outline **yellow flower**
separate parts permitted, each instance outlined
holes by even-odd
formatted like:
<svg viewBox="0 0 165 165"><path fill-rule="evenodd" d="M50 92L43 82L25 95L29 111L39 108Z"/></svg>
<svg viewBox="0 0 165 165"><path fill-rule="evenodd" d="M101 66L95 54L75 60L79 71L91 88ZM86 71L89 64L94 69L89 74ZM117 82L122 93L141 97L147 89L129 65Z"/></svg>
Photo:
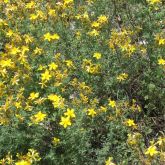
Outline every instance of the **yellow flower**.
<svg viewBox="0 0 165 165"><path fill-rule="evenodd" d="M145 153L147 155L153 156L157 154L158 154L158 152L155 146L150 146Z"/></svg>
<svg viewBox="0 0 165 165"><path fill-rule="evenodd" d="M47 98L39 98L33 102L36 104L41 105L46 99Z"/></svg>
<svg viewBox="0 0 165 165"><path fill-rule="evenodd" d="M28 99L33 100L39 97L39 93L32 92L31 94L30 92L30 95Z"/></svg>
<svg viewBox="0 0 165 165"><path fill-rule="evenodd" d="M18 102L14 102L16 103L14 104L17 109L21 108L22 106L21 107L21 102L17 101Z"/></svg>
<svg viewBox="0 0 165 165"><path fill-rule="evenodd" d="M36 4L34 3L36 2L32 1L28 3L27 3L25 7L25 8L29 9L34 8Z"/></svg>
<svg viewBox="0 0 165 165"><path fill-rule="evenodd" d="M161 65L165 65L165 60L161 58L159 59L158 60L158 64Z"/></svg>
<svg viewBox="0 0 165 165"><path fill-rule="evenodd" d="M83 103L84 104L88 103L88 97L81 93L80 92L80 97Z"/></svg>
<svg viewBox="0 0 165 165"><path fill-rule="evenodd" d="M40 111L39 112L31 117L32 122L36 124L38 124L38 123L43 121L47 115L43 113Z"/></svg>
<svg viewBox="0 0 165 165"><path fill-rule="evenodd" d="M130 127L136 127L136 123L135 125L134 120L130 119L129 119L125 121L125 124Z"/></svg>
<svg viewBox="0 0 165 165"><path fill-rule="evenodd" d="M25 41L26 44L31 43L32 43L34 39L33 38L33 37L27 34L24 35Z"/></svg>
<svg viewBox="0 0 165 165"><path fill-rule="evenodd" d="M159 3L161 3L161 0L147 0L149 4L153 5Z"/></svg>
<svg viewBox="0 0 165 165"><path fill-rule="evenodd" d="M51 37L51 39L55 40L59 40L60 38L58 34L53 34Z"/></svg>
<svg viewBox="0 0 165 165"><path fill-rule="evenodd" d="M24 120L24 117L19 114L17 114L15 115L17 119L21 122L25 121Z"/></svg>
<svg viewBox="0 0 165 165"><path fill-rule="evenodd" d="M49 64L49 70L56 70L58 67L58 65L53 62Z"/></svg>
<svg viewBox="0 0 165 165"><path fill-rule="evenodd" d="M96 28L100 26L100 23L96 21L94 21L93 23L92 21L91 27Z"/></svg>
<svg viewBox="0 0 165 165"><path fill-rule="evenodd" d="M93 57L97 58L95 59L100 59L102 55L100 55L102 54L97 52L95 53L94 53Z"/></svg>
<svg viewBox="0 0 165 165"><path fill-rule="evenodd" d="M52 142L55 146L56 145L60 143L60 139L56 137L55 136L52 140Z"/></svg>
<svg viewBox="0 0 165 165"><path fill-rule="evenodd" d="M48 70L45 71L45 72L41 74L41 77L42 81L49 81L52 76L50 74Z"/></svg>
<svg viewBox="0 0 165 165"><path fill-rule="evenodd" d="M7 33L6 31L6 36L10 37L14 34L12 30L10 28Z"/></svg>
<svg viewBox="0 0 165 165"><path fill-rule="evenodd" d="M157 44L161 45L164 45L165 43L165 39L161 38L160 38L158 42L160 42Z"/></svg>
<svg viewBox="0 0 165 165"><path fill-rule="evenodd" d="M109 104L107 104L113 108L116 107L116 101L112 100L109 100Z"/></svg>
<svg viewBox="0 0 165 165"><path fill-rule="evenodd" d="M49 9L48 15L51 16L56 16L56 13L54 9Z"/></svg>
<svg viewBox="0 0 165 165"><path fill-rule="evenodd" d="M4 3L8 3L10 1L8 0L4 0Z"/></svg>
<svg viewBox="0 0 165 165"><path fill-rule="evenodd" d="M74 67L73 62L71 60L67 60L65 61L67 66L70 68L70 67Z"/></svg>
<svg viewBox="0 0 165 165"><path fill-rule="evenodd" d="M40 48L36 47L34 51L35 56L37 53L38 55L42 54L42 51L44 51Z"/></svg>
<svg viewBox="0 0 165 165"><path fill-rule="evenodd" d="M44 40L46 40L51 41L52 37L51 39L51 34L49 32L44 35Z"/></svg>
<svg viewBox="0 0 165 165"><path fill-rule="evenodd" d="M68 128L66 127L71 126L71 121L69 117L61 117L61 120L59 124L63 126L64 128Z"/></svg>
<svg viewBox="0 0 165 165"><path fill-rule="evenodd" d="M62 97L55 94L50 94L49 96L48 94L48 99L51 100L54 107L55 108L63 108L64 106L64 98L62 98Z"/></svg>
<svg viewBox="0 0 165 165"><path fill-rule="evenodd" d="M87 33L91 36L98 36L99 35L99 31L98 31L95 29L94 29L91 31Z"/></svg>
<svg viewBox="0 0 165 165"><path fill-rule="evenodd" d="M28 161L24 160L21 160L17 162L16 161L15 165L30 165L32 164Z"/></svg>
<svg viewBox="0 0 165 165"><path fill-rule="evenodd" d="M139 133L134 133L132 134L128 134L127 144L128 143L130 145L136 145L139 141L140 143L140 139L142 135Z"/></svg>
<svg viewBox="0 0 165 165"><path fill-rule="evenodd" d="M13 47L10 52L10 54L15 55L16 55L16 54L21 52L19 48L15 47Z"/></svg>
<svg viewBox="0 0 165 165"><path fill-rule="evenodd" d="M117 80L121 82L122 81L123 81L128 78L128 74L124 73L121 73L121 74L117 76Z"/></svg>
<svg viewBox="0 0 165 165"><path fill-rule="evenodd" d="M41 10L37 10L37 16L41 18L44 18L44 14Z"/></svg>
<svg viewBox="0 0 165 165"><path fill-rule="evenodd" d="M100 106L100 110L99 108L100 112L106 112L107 110L107 108L102 106Z"/></svg>
<svg viewBox="0 0 165 165"><path fill-rule="evenodd" d="M92 117L93 117L97 114L95 110L93 109L88 109L88 115Z"/></svg>
<svg viewBox="0 0 165 165"><path fill-rule="evenodd" d="M40 161L41 159L38 152L36 150L32 149L28 149L27 158L28 156L28 158L31 162L36 161Z"/></svg>
<svg viewBox="0 0 165 165"><path fill-rule="evenodd" d="M38 16L37 14L30 14L30 20L35 20L39 17Z"/></svg>
<svg viewBox="0 0 165 165"><path fill-rule="evenodd" d="M1 160L0 158L0 163L1 165L5 165L6 163L5 164L6 160L7 159L3 158Z"/></svg>
<svg viewBox="0 0 165 165"><path fill-rule="evenodd" d="M101 15L99 16L97 21L102 24L105 23L109 22L108 21L108 19L105 15Z"/></svg>
<svg viewBox="0 0 165 165"><path fill-rule="evenodd" d="M77 39L80 39L82 34L81 33L80 31L77 31L76 34Z"/></svg>
<svg viewBox="0 0 165 165"><path fill-rule="evenodd" d="M105 161L105 165L115 165L112 161L113 159L114 158L110 157Z"/></svg>
<svg viewBox="0 0 165 165"><path fill-rule="evenodd" d="M89 16L87 10L86 12L84 12L83 16L82 14L83 19L89 20Z"/></svg>
<svg viewBox="0 0 165 165"><path fill-rule="evenodd" d="M73 2L73 0L64 0L64 5L72 4Z"/></svg>
<svg viewBox="0 0 165 165"><path fill-rule="evenodd" d="M75 116L74 109L69 109L68 107L67 112L66 112L63 114L70 118L75 118Z"/></svg>
<svg viewBox="0 0 165 165"><path fill-rule="evenodd" d="M161 145L165 144L165 137L159 137L157 143L159 146L163 146Z"/></svg>
<svg viewBox="0 0 165 165"><path fill-rule="evenodd" d="M21 47L22 51L21 50L22 54L26 54L24 53L29 51L29 47L27 46L23 46Z"/></svg>
<svg viewBox="0 0 165 165"><path fill-rule="evenodd" d="M49 40L47 41L55 40L59 40L60 39L59 35L55 33L56 34L51 35L49 32L44 35L44 40Z"/></svg>
<svg viewBox="0 0 165 165"><path fill-rule="evenodd" d="M11 165L15 162L14 161L12 156L9 151L8 154L6 156L6 164Z"/></svg>
<svg viewBox="0 0 165 165"><path fill-rule="evenodd" d="M11 59L7 59L5 60L1 60L0 62L0 66L2 66L2 68L8 67L12 67L13 61L12 63Z"/></svg>
<svg viewBox="0 0 165 165"><path fill-rule="evenodd" d="M40 65L39 64L38 71L41 71L46 68L46 66Z"/></svg>

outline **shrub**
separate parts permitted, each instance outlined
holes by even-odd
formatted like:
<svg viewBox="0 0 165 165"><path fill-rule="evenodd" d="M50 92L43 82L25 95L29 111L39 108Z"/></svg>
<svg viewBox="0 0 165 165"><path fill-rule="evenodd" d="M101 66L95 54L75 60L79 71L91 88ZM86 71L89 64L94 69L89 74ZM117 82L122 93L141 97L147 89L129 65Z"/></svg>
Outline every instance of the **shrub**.
<svg viewBox="0 0 165 165"><path fill-rule="evenodd" d="M29 1L17 0L0 0L0 119L0 164L20 165L43 164L54 164L58 165L69 164L101 165L118 164L165 164L164 112L165 91L164 84L165 62L164 54L165 48L165 29L164 24L165 10L164 1L158 0L96 0L76 1L71 0L53 1L35 0Z"/></svg>

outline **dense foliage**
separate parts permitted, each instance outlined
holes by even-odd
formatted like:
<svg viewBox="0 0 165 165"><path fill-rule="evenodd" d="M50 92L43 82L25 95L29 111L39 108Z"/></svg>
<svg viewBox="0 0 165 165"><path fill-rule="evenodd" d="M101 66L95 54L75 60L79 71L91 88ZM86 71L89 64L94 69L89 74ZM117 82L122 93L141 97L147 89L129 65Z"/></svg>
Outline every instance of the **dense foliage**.
<svg viewBox="0 0 165 165"><path fill-rule="evenodd" d="M159 0L57 0L0 0L0 165L30 165L34 164L53 165L126 165L130 164L149 165L165 164L165 134L164 130L165 118L165 87L164 83L165 65L165 0Z"/></svg>

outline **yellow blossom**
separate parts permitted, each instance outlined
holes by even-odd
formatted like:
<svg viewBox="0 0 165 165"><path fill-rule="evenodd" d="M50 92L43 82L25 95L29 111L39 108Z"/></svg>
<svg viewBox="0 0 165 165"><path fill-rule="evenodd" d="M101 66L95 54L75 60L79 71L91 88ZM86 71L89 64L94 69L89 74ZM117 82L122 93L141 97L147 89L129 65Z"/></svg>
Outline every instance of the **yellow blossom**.
<svg viewBox="0 0 165 165"><path fill-rule="evenodd" d="M112 162L113 158L111 157L110 157L105 161L105 165L114 165L116 164Z"/></svg>
<svg viewBox="0 0 165 165"><path fill-rule="evenodd" d="M136 124L135 124L133 119L129 119L125 121L125 124L130 127L135 127L136 129Z"/></svg>
<svg viewBox="0 0 165 165"><path fill-rule="evenodd" d="M158 154L158 152L155 146L150 146L145 153L147 155L153 156L157 154Z"/></svg>
<svg viewBox="0 0 165 165"><path fill-rule="evenodd" d="M73 2L73 0L64 0L64 5L72 4Z"/></svg>
<svg viewBox="0 0 165 165"><path fill-rule="evenodd" d="M74 109L69 109L68 107L67 112L64 113L64 115L70 118L75 118L75 116Z"/></svg>
<svg viewBox="0 0 165 165"><path fill-rule="evenodd" d="M44 35L44 40L46 40L51 41L52 37L50 33L49 32Z"/></svg>
<svg viewBox="0 0 165 165"><path fill-rule="evenodd" d="M48 99L51 100L54 107L55 108L63 108L64 106L64 99L62 97L55 94L50 94L49 96L48 94Z"/></svg>
<svg viewBox="0 0 165 165"><path fill-rule="evenodd" d="M40 110L39 112L31 117L32 122L36 124L38 124L38 123L43 121L47 115L46 114L41 112Z"/></svg>
<svg viewBox="0 0 165 165"><path fill-rule="evenodd" d="M126 80L128 78L128 74L126 73L121 73L121 74L117 76L117 80L121 82L122 81Z"/></svg>
<svg viewBox="0 0 165 165"><path fill-rule="evenodd" d="M61 120L59 124L63 126L64 128L68 128L66 127L71 126L71 121L69 117L61 117Z"/></svg>
<svg viewBox="0 0 165 165"><path fill-rule="evenodd" d="M42 18L42 19L46 18L44 16L44 14L41 10L37 10L36 12L38 17Z"/></svg>
<svg viewBox="0 0 165 165"><path fill-rule="evenodd" d="M44 35L44 40L49 40L47 41L55 40L59 40L60 39L59 35L55 33L56 34L51 35L49 32Z"/></svg>
<svg viewBox="0 0 165 165"><path fill-rule="evenodd" d="M129 145L135 145L139 142L142 135L139 133L134 133L132 134L128 134L128 138L127 141Z"/></svg>
<svg viewBox="0 0 165 165"><path fill-rule="evenodd" d="M5 60L1 60L0 62L0 66L2 66L2 68L8 67L12 67L13 62L12 61L11 59L7 59Z"/></svg>
<svg viewBox="0 0 165 165"><path fill-rule="evenodd" d="M22 115L18 114L15 115L17 119L21 122L25 121L24 120L24 117Z"/></svg>
<svg viewBox="0 0 165 165"><path fill-rule="evenodd" d="M42 81L49 81L52 76L51 76L49 71L47 69L45 72L41 74L41 77Z"/></svg>
<svg viewBox="0 0 165 165"><path fill-rule="evenodd" d="M70 67L74 67L73 62L71 60L67 60L65 61L67 66L70 68Z"/></svg>
<svg viewBox="0 0 165 165"><path fill-rule="evenodd" d="M109 100L109 104L107 104L113 108L116 107L116 101L112 100Z"/></svg>
<svg viewBox="0 0 165 165"><path fill-rule="evenodd" d="M51 39L55 40L59 40L60 38L58 34L53 34L51 37Z"/></svg>
<svg viewBox="0 0 165 165"><path fill-rule="evenodd" d="M158 60L158 64L161 65L165 65L165 60L161 58L159 59Z"/></svg>
<svg viewBox="0 0 165 165"><path fill-rule="evenodd" d="M33 37L27 34L24 35L26 45L27 44L32 43L34 39L33 38Z"/></svg>
<svg viewBox="0 0 165 165"><path fill-rule="evenodd" d="M99 108L100 112L106 112L107 110L107 108L102 106L100 106L100 110Z"/></svg>
<svg viewBox="0 0 165 165"><path fill-rule="evenodd" d="M39 98L33 102L36 104L41 105L46 99L47 98Z"/></svg>
<svg viewBox="0 0 165 165"><path fill-rule="evenodd" d="M40 65L39 64L38 71L41 71L46 68L46 66Z"/></svg>
<svg viewBox="0 0 165 165"><path fill-rule="evenodd" d="M49 64L49 70L51 71L52 70L56 70L58 67L58 65L53 62Z"/></svg>
<svg viewBox="0 0 165 165"><path fill-rule="evenodd" d="M48 13L50 17L51 16L56 16L56 13L54 9L49 9Z"/></svg>
<svg viewBox="0 0 165 165"><path fill-rule="evenodd" d="M87 11L85 12L84 13L82 16L83 19L88 20L89 20L89 15Z"/></svg>
<svg viewBox="0 0 165 165"><path fill-rule="evenodd" d="M95 29L94 29L91 31L87 33L91 36L98 36L99 35L99 31L98 31Z"/></svg>
<svg viewBox="0 0 165 165"><path fill-rule="evenodd" d="M28 161L24 160L21 160L17 162L16 161L15 165L30 165L32 164Z"/></svg>
<svg viewBox="0 0 165 165"><path fill-rule="evenodd" d="M21 52L21 50L17 47L13 47L10 52L12 55L16 55L16 54Z"/></svg>
<svg viewBox="0 0 165 165"><path fill-rule="evenodd" d="M21 49L22 54L24 54L29 51L29 47L27 46L23 46L21 47L22 51Z"/></svg>
<svg viewBox="0 0 165 165"><path fill-rule="evenodd" d="M34 8L36 4L34 3L36 2L32 1L28 3L27 3L25 7L25 8L29 9Z"/></svg>
<svg viewBox="0 0 165 165"><path fill-rule="evenodd" d="M100 54L102 53L96 52L95 52L93 56L94 57L97 59L100 59L102 55Z"/></svg>
<svg viewBox="0 0 165 165"><path fill-rule="evenodd" d="M164 45L165 43L165 39L164 38L160 38L158 41L159 46L160 45Z"/></svg>
<svg viewBox="0 0 165 165"><path fill-rule="evenodd" d="M7 33L6 31L6 36L10 37L14 34L12 30L10 28Z"/></svg>
<svg viewBox="0 0 165 165"><path fill-rule="evenodd" d="M21 102L17 101L18 102L14 102L16 103L14 104L17 109L21 108L22 106L21 107Z"/></svg>
<svg viewBox="0 0 165 165"><path fill-rule="evenodd" d="M37 53L38 55L42 54L42 51L44 51L40 48L36 47L34 50L34 54L36 55Z"/></svg>
<svg viewBox="0 0 165 165"><path fill-rule="evenodd" d="M161 0L147 0L149 4L153 5L156 4L161 3Z"/></svg>
<svg viewBox="0 0 165 165"><path fill-rule="evenodd" d="M40 161L41 159L38 152L36 150L32 149L28 149L27 157L31 162L32 163L33 161L37 162L35 161Z"/></svg>
<svg viewBox="0 0 165 165"><path fill-rule="evenodd" d="M109 22L108 21L108 19L105 15L101 15L99 16L97 21L102 24L105 23Z"/></svg>
<svg viewBox="0 0 165 165"><path fill-rule="evenodd" d="M33 92L31 93L30 94L30 95L28 99L31 100L33 100L39 97L39 93L37 92L38 93Z"/></svg>
<svg viewBox="0 0 165 165"><path fill-rule="evenodd" d="M88 109L88 114L87 112L88 116L89 116L93 117L97 114L95 110L92 108L93 109Z"/></svg>
<svg viewBox="0 0 165 165"><path fill-rule="evenodd" d="M92 21L91 27L96 28L98 28L100 25L100 23L96 21L94 21L93 23Z"/></svg>
<svg viewBox="0 0 165 165"><path fill-rule="evenodd" d="M10 1L8 0L2 0L5 2L3 3L8 3Z"/></svg>
<svg viewBox="0 0 165 165"><path fill-rule="evenodd" d="M30 20L35 20L39 17L38 16L37 14L30 14Z"/></svg>
<svg viewBox="0 0 165 165"><path fill-rule="evenodd" d="M56 145L60 143L60 139L56 137L55 136L52 140L52 142L55 146Z"/></svg>

